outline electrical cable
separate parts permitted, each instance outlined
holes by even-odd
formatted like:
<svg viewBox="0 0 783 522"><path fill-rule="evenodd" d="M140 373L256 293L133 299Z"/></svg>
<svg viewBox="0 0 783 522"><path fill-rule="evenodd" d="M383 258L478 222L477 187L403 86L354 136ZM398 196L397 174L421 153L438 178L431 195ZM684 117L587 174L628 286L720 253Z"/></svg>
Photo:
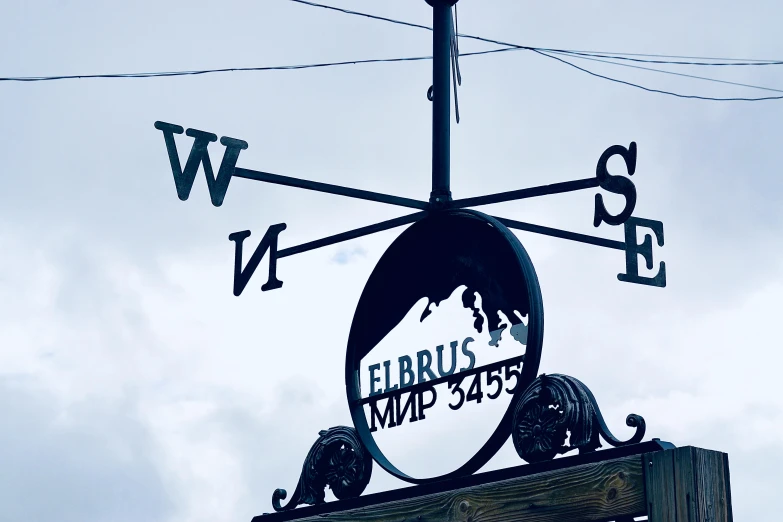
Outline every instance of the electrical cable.
<svg viewBox="0 0 783 522"><path fill-rule="evenodd" d="M782 65L783 60L773 60L702 57L654 54L589 51L543 48L519 45L497 40L467 34L459 33L458 36L479 41L526 50L535 50L547 52L556 52L570 54L578 54L603 58L612 58L620 60L628 60L652 63L661 63L677 65L741 66ZM433 31L431 27L424 25L393 19L318 3L306 0L289 0L293 2L339 12L388 22L400 25ZM626 57L644 57L671 58L693 60L711 60L711 63L687 61L644 60Z"/></svg>
<svg viewBox="0 0 783 522"><path fill-rule="evenodd" d="M561 58L538 50L533 51L539 54L558 61L570 66L583 72L599 78L618 83L641 89L650 92L658 93L682 98L706 100L711 101L748 101L750 102L783 99L783 96L773 96L754 98L735 97L723 98L711 97L696 95L688 95L646 87L641 85L599 74L579 66Z"/></svg>
<svg viewBox="0 0 783 522"><path fill-rule="evenodd" d="M623 55L623 53L607 53L566 50L540 49L549 52L556 52L576 57L577 56L595 57L638 62L659 64L678 65L711 66L754 66L783 65L783 61L771 60L764 60L756 61L727 58L698 58L684 57L686 58L708 60L723 60L721 61L702 61L700 62L692 61L653 60L628 57ZM651 56L659 56L657 55L648 55Z"/></svg>
<svg viewBox="0 0 783 522"><path fill-rule="evenodd" d="M360 64L385 63L432 60L432 56L420 56L416 57L410 57L356 60L295 65L256 67L245 67L183 71L156 72L101 74L64 75L56 76L16 77L0 77L0 82L30 82L60 80L77 79L118 78L139 78L162 77L184 76L231 72L242 72L307 69ZM460 56L472 56L489 54L508 51L516 51L516 48L502 48L460 54Z"/></svg>
<svg viewBox="0 0 783 522"><path fill-rule="evenodd" d="M155 72L104 74L94 74L24 77L0 77L0 81L6 81L29 82L74 79L119 78L139 78L162 77L196 75L229 72L258 71L285 70L292 70L369 63L428 60L432 57L424 56L420 57L414 57L383 59L374 59L295 65L256 67L228 68L185 71Z"/></svg>
<svg viewBox="0 0 783 522"><path fill-rule="evenodd" d="M389 22L395 24L432 31L433 29L426 25L418 24L389 18L351 10L304 0L290 0L290 1L301 4L340 12L345 14L356 15L372 19Z"/></svg>
<svg viewBox="0 0 783 522"><path fill-rule="evenodd" d="M567 53L555 52L550 52L553 54L559 54L571 57L625 67L655 72L672 75L720 83L751 88L783 93L783 89L778 89L767 87L735 82L713 78L687 74L678 72L664 70L623 63L619 63L595 58L585 55L576 55Z"/></svg>
<svg viewBox="0 0 783 522"><path fill-rule="evenodd" d="M704 63L704 61L710 61L715 62L719 61L732 62L748 62L747 65L783 64L783 60L777 59L758 59L742 58L708 57L673 55L656 54L634 53L595 51L569 50L560 50L569 53L581 53L589 55L598 55L608 57L614 55L621 57L672 58L682 60L702 60L702 62L686 62L664 61L663 63L679 64L684 65L714 65L711 63ZM724 65L722 64L713 64L716 65Z"/></svg>
<svg viewBox="0 0 783 522"><path fill-rule="evenodd" d="M783 61L696 57L631 53L611 53L530 47L487 38L459 33L455 30L456 36L503 46L502 48L460 54L460 56L472 56L517 50L528 50L570 66L578 70L599 78L653 92L685 98L719 101L756 101L775 100L783 98L775 96L752 98L737 97L721 98L693 95L686 95L647 87L596 73L553 55L558 54L574 58L583 59L684 77L776 92L783 92L779 89L717 79L621 63L608 60L619 60L676 65L747 66L780 65ZM144 78L200 75L216 73L306 69L359 64L432 60L431 56L356 60L295 65L259 67L246 67L180 71L106 74L93 74L23 77L0 77L0 82L31 82L76 79L115 78ZM301 4L369 18L405 26L432 31L431 27L336 7L305 0L289 0ZM693 60L714 60L709 62L654 60L643 59L634 57L657 58L679 58Z"/></svg>
<svg viewBox="0 0 783 522"><path fill-rule="evenodd" d="M707 100L712 101L763 101L783 99L783 96L773 96L753 98L739 97L722 98L694 95L688 95L646 87L641 85L599 74L576 65L568 61L548 53L558 53L576 57L580 54L592 54L578 51L572 51L557 49L538 48L520 45L493 39L460 33L460 37L494 44L506 47L532 51L570 66L590 75L610 81L623 84L650 92L664 94L682 98ZM335 7L306 0L289 0L293 2L340 12L389 22L401 25L432 30L430 27L355 11ZM663 73L687 76L703 80L721 83L728 83L778 92L783 92L776 89L741 84L703 77L699 77L648 68L634 67ZM630 66L631 65L605 61L614 65ZM618 56L624 53L613 53ZM583 59L590 59L582 55ZM606 57L611 57L608 52Z"/></svg>

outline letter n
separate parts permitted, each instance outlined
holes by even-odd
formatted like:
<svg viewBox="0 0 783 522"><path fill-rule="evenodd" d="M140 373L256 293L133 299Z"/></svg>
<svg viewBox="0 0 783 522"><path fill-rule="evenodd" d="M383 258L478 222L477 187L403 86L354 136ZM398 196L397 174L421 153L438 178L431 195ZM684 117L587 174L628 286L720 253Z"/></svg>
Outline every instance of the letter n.
<svg viewBox="0 0 783 522"><path fill-rule="evenodd" d="M240 151L248 148L248 144L244 141L223 136L220 141L226 148L217 176L215 178L207 148L209 143L217 141L217 135L194 129L187 129L186 135L195 138L184 169L182 169L175 141L174 134L183 134L183 128L177 125L158 121L153 125L163 133L178 196L180 200L185 201L189 197L199 166L203 165L211 200L214 206L221 206L236 165Z"/></svg>
<svg viewBox="0 0 783 522"><path fill-rule="evenodd" d="M244 269L242 267L243 241L251 235L250 231L235 232L229 235L229 240L235 241L235 261L233 291L235 296L239 296L245 288L267 251L269 251L269 275L267 283L263 284L260 290L265 291L280 288L284 283L276 278L277 245L278 235L286 228L286 224L280 223L269 227Z"/></svg>

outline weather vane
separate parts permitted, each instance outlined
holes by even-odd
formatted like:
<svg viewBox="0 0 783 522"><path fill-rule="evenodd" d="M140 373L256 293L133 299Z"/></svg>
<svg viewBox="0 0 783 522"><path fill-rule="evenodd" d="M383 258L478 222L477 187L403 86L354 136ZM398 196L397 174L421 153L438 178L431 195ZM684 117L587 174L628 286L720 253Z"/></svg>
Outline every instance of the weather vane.
<svg viewBox="0 0 783 522"><path fill-rule="evenodd" d="M226 148L216 176L208 152L209 144L218 140L216 134L159 121L154 126L163 133L179 199L187 200L200 166L204 169L212 205L221 206L232 178L243 178L416 209L415 213L290 247L278 248L279 236L287 228L283 222L269 227L243 267L243 246L251 231L234 232L228 236L234 244L233 293L239 297L266 255L269 269L262 291L282 288L276 267L279 259L397 227L410 224L383 255L371 275L359 300L349 335L345 369L346 391L354 428L342 426L323 431L307 457L297 489L287 505L281 505L286 490L275 490L272 503L276 511L290 510L301 504L323 505L326 485L340 499L359 497L369 481L374 461L397 478L418 484L471 475L489 461L511 435L519 456L532 464L578 448L580 454L596 450L602 438L613 447L639 444L646 430L643 418L629 414L627 424L637 429L631 438L622 442L608 431L591 391L577 379L563 375L537 375L543 340L543 303L536 273L524 247L509 228L625 251L625 272L617 275L620 281L660 287L666 286L665 262L661 261L654 277L639 275L638 256L653 270L653 236L659 246L664 246L663 223L633 216L638 194L632 180L637 164L637 144L609 146L599 157L594 177L456 200L450 194L450 101L452 79L455 97L459 77L456 35L452 10L457 0L426 0L433 7L433 82L427 94L432 103L432 188L428 202L236 167L240 152L249 146L245 141L225 136L219 141ZM452 411L505 397L510 402L493 433L474 455L448 473L430 477L414 477L393 464L374 438L378 431L425 420L446 386L450 396L446 402ZM606 209L601 192L595 193L593 225L624 226L624 242L482 214L472 208L490 204L595 188L625 197L624 210L614 215ZM473 333L455 340L451 332L442 331L443 343L409 354L404 352L398 358L375 361L373 351L388 341L390 335L414 310L420 325L435 324L430 318L439 305L457 294ZM174 136L183 132L194 140L183 169ZM626 172L610 174L606 164L614 155L623 158ZM637 230L650 230L641 242Z"/></svg>

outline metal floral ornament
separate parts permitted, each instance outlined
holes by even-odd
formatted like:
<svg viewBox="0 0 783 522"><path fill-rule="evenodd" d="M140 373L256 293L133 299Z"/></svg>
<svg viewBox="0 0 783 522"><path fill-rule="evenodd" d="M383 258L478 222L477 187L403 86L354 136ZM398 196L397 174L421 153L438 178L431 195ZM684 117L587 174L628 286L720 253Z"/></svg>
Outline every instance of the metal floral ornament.
<svg viewBox="0 0 783 522"><path fill-rule="evenodd" d="M626 441L619 440L608 429L592 392L579 380L569 376L557 374L548 375L543 374L534 381L517 402L512 421L512 439L516 450L520 457L527 462L532 463L550 460L559 454L563 454L576 449L581 453L592 452L601 446L600 437L614 447L624 446L641 442L646 430L646 423L641 416L634 414L627 415L626 425L636 428L634 435ZM568 445L564 444L570 432Z"/></svg>
<svg viewBox="0 0 783 522"><path fill-rule="evenodd" d="M338 426L319 432L319 438L312 447L305 460L300 478L293 496L284 507L279 501L286 499L288 492L284 489L274 490L272 502L276 511L290 510L301 504L313 505L323 503L325 499L325 488L328 486L337 499L355 498L362 493L369 482L372 472L372 460L365 450L357 436L356 430L350 427Z"/></svg>

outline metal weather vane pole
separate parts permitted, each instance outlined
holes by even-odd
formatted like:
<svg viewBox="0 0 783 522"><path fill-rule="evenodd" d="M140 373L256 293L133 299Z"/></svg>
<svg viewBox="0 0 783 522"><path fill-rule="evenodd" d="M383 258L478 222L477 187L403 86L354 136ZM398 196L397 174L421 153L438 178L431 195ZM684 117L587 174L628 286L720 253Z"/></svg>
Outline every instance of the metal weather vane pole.
<svg viewBox="0 0 783 522"><path fill-rule="evenodd" d="M433 9L433 73L432 96L432 191L430 197L430 203L437 207L441 207L451 201L450 180L450 91L453 25L451 8L458 0L426 0Z"/></svg>

